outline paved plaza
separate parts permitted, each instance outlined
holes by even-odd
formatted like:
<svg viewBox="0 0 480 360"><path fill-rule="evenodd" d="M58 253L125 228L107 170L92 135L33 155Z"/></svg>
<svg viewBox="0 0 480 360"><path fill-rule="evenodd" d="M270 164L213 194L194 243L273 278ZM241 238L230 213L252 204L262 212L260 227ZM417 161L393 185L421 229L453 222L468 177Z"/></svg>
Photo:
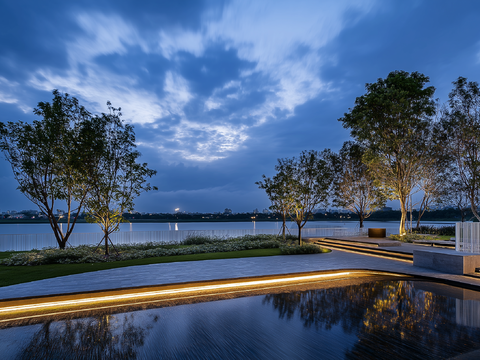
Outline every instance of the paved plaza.
<svg viewBox="0 0 480 360"><path fill-rule="evenodd" d="M148 286L248 277L255 276L289 274L316 271L343 270L373 270L428 277L445 281L449 283L456 283L480 289L480 278L468 276L447 274L437 271L413 266L413 262L408 262L335 250L330 253L321 254L277 256L184 262L157 264L119 268L66 276L9 286L0 288L0 299L7 299L24 298L48 295L55 295L93 291L120 289Z"/></svg>

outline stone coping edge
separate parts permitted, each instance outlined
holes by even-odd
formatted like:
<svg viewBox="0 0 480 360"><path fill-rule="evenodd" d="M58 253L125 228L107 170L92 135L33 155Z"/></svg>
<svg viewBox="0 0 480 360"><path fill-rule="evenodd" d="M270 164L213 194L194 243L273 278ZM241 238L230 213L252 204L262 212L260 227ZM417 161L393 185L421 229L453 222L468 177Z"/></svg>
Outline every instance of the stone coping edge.
<svg viewBox="0 0 480 360"><path fill-rule="evenodd" d="M92 294L97 294L113 292L130 292L136 290L145 290L162 287L181 287L212 283L225 282L239 282L249 280L272 278L286 277L305 276L315 274L333 274L346 272L359 273L370 273L378 275L385 275L413 277L422 280L426 280L438 283L459 287L470 290L476 291L480 291L480 283L476 285L470 283L466 283L459 280L442 278L438 276L453 274L440 273L436 276L420 275L413 272L402 272L363 268L343 268L341 269L312 271L262 275L243 277L216 279L201 280L161 284L148 285L135 287L123 287L99 290L91 290L75 292L51 294L28 297L8 298L0 299L0 307L5 303L15 301L39 300L65 296L74 296ZM468 276L469 280L477 277Z"/></svg>

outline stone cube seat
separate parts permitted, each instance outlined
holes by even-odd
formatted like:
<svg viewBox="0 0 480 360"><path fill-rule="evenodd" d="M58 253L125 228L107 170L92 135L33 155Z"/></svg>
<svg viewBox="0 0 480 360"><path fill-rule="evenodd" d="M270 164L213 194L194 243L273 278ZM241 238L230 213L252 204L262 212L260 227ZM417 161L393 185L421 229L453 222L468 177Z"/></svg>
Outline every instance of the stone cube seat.
<svg viewBox="0 0 480 360"><path fill-rule="evenodd" d="M431 249L413 250L413 265L416 266L441 271L447 273L461 275L474 273L476 268L480 268L480 254L476 253L466 253L448 249L440 249L437 248Z"/></svg>

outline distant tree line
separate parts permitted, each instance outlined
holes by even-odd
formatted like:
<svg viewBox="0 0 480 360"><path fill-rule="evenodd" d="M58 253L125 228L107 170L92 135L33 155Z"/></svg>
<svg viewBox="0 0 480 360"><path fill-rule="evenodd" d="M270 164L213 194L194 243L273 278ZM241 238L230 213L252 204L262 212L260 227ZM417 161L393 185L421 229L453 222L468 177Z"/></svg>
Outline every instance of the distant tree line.
<svg viewBox="0 0 480 360"><path fill-rule="evenodd" d="M421 218L431 217L427 211L434 204L453 204L457 209L459 218L463 221L471 214L479 221L480 163L480 90L478 82L470 82L461 76L455 81L447 103L442 105L434 99L435 87L427 86L430 78L418 72L393 71L385 78L366 84L366 93L356 99L355 105L339 120L350 132L352 140L346 142L338 154L329 150L304 152L297 158L279 159L275 169L276 173L272 178L264 176L256 185L265 190L271 202L271 210L281 214L285 222L288 217L297 223L301 244L301 230L308 219L315 218L312 209L318 206L326 207L330 203L353 212L359 220L361 228L365 218L373 219L372 214L378 219L381 213L374 211L383 207L387 200L398 200L400 204L400 220L399 235L405 235L407 218L416 217L418 228ZM423 198L415 204L412 196L420 192ZM310 161L303 160L307 155ZM418 206L419 211L412 210Z"/></svg>
<svg viewBox="0 0 480 360"><path fill-rule="evenodd" d="M168 213L125 213L121 216L126 220L132 222L179 222L183 221L192 222L214 222L223 221L228 222L243 221L282 221L282 213L252 213L238 213L234 214L214 213L180 213L176 214ZM424 213L422 219L429 221L461 221L461 217L458 209L451 207L452 208L429 210ZM340 221L359 221L358 214L341 212L334 210L328 211L318 211L310 215L310 220L319 221L325 220ZM371 212L368 220L373 221L397 221L401 214L400 210L380 210ZM22 219L14 219L19 222L42 222L49 221L44 218L40 217L35 213L23 212L18 212L27 215ZM419 214L419 210L415 209L407 214L407 223L412 219L415 226ZM466 211L466 220L474 220L475 218L471 211ZM85 213L78 215L78 220L85 220L87 215ZM67 219L62 218L58 222L67 223ZM11 215L4 215L5 219L9 219ZM74 212L71 216L77 216ZM287 221L292 220L287 217Z"/></svg>

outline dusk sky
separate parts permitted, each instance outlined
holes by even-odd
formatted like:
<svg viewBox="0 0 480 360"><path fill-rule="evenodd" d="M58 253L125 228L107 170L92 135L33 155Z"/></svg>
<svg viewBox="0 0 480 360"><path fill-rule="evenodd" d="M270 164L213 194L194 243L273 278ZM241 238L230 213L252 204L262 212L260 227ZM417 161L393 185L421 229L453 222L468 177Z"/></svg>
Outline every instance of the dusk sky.
<svg viewBox="0 0 480 360"><path fill-rule="evenodd" d="M177 207L186 212L215 212L230 208L237 213L270 206L267 197L255 184L263 175L272 176L278 158L297 156L303 150L339 149L350 136L338 120L354 104L355 98L365 93L365 83L386 77L393 70L418 71L430 77L431 83L437 89L435 97L445 102L455 80L461 75L472 81L480 81L480 0L443 0L258 1L32 1L0 1L0 122L36 119L32 112L38 101L51 101L54 88L78 98L81 104L94 113L107 112L106 101L122 108L123 118L134 125L142 161L159 172L150 182L160 188L136 199L136 211L171 212ZM0 154L0 211L36 208L18 190L9 165Z"/></svg>

